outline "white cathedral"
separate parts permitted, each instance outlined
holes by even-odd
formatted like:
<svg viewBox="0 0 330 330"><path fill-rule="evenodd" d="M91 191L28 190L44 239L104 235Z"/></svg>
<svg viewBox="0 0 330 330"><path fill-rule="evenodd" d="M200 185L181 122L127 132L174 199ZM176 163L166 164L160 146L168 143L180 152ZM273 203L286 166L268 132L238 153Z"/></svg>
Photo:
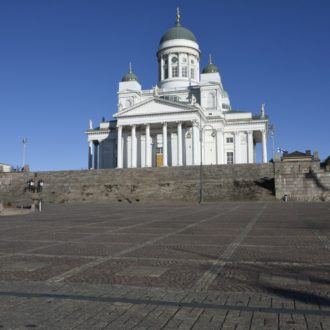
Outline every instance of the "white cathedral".
<svg viewBox="0 0 330 330"><path fill-rule="evenodd" d="M260 114L256 116L249 112L234 111L231 107L229 97L223 86L217 66L213 64L210 56L209 62L200 74L200 58L201 52L196 38L192 32L180 24L180 14L177 10L176 25L165 32L161 38L157 54L159 76L157 85L152 90L143 90L130 65L129 71L119 83L118 100L118 111L113 115L117 120L109 121L102 120L99 127L93 128L92 122L87 132L89 147L88 163L89 169L177 166L256 163L256 143L262 143L262 162L267 162L267 145L268 119L262 105Z"/></svg>

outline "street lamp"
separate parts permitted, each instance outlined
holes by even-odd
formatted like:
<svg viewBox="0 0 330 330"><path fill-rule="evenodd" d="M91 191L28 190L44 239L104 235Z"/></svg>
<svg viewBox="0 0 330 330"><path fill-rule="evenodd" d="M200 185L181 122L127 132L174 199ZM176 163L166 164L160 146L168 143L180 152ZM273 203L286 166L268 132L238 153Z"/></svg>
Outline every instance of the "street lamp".
<svg viewBox="0 0 330 330"><path fill-rule="evenodd" d="M216 135L216 129L212 126L208 124L202 125L201 124L201 119L199 125L200 143L200 186L199 203L202 203L203 201L203 134L204 130L206 127L210 127L212 130L211 136L214 138Z"/></svg>
<svg viewBox="0 0 330 330"><path fill-rule="evenodd" d="M27 138L23 138L22 142L23 146L23 151L22 164L24 170L26 158L26 147L28 142Z"/></svg>

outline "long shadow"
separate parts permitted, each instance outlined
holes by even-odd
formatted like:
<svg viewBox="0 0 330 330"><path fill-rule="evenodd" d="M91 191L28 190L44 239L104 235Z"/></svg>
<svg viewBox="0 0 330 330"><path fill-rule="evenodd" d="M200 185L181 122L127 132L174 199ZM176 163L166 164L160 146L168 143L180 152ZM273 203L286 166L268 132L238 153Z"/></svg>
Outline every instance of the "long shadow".
<svg viewBox="0 0 330 330"><path fill-rule="evenodd" d="M256 184L256 185L261 187L272 192L273 195L275 195L275 187L274 178L271 178L266 177L259 179L253 182Z"/></svg>
<svg viewBox="0 0 330 330"><path fill-rule="evenodd" d="M330 298L318 295L319 294L298 291L286 288L287 289L269 286L263 286L264 289L270 293L275 294L275 295L296 300L307 304L318 304L321 306L330 306Z"/></svg>
<svg viewBox="0 0 330 330"><path fill-rule="evenodd" d="M317 174L312 170L310 170L310 172L305 174L306 179L310 179L314 181L317 186L323 191L330 191L330 188L326 187L320 180L317 176Z"/></svg>

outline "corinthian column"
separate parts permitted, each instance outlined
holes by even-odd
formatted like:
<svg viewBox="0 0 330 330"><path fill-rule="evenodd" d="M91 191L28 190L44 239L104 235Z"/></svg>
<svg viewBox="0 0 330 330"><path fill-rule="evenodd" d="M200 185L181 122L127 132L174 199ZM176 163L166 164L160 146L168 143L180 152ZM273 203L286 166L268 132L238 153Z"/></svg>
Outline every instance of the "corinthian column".
<svg viewBox="0 0 330 330"><path fill-rule="evenodd" d="M267 145L266 130L263 130L262 133L262 157L263 163L267 163Z"/></svg>
<svg viewBox="0 0 330 330"><path fill-rule="evenodd" d="M163 123L163 166L168 166L167 151L167 123Z"/></svg>
<svg viewBox="0 0 330 330"><path fill-rule="evenodd" d="M152 165L151 159L152 161L151 153L152 149L151 148L150 129L150 124L147 124L146 127L146 135L145 139L146 145L145 144L146 158L146 167L151 167Z"/></svg>
<svg viewBox="0 0 330 330"><path fill-rule="evenodd" d="M123 155L122 138L122 127L120 124L117 128L117 168L123 168Z"/></svg>
<svg viewBox="0 0 330 330"><path fill-rule="evenodd" d="M136 125L132 125L131 130L131 152L132 160L131 165L132 163L132 168L136 168L137 166L137 144L136 129Z"/></svg>
<svg viewBox="0 0 330 330"><path fill-rule="evenodd" d="M178 165L181 166L183 165L183 154L182 137L182 124L183 123L179 122L177 127L178 141Z"/></svg>
<svg viewBox="0 0 330 330"><path fill-rule="evenodd" d="M89 141L88 154L88 169L92 169L93 167L93 141Z"/></svg>

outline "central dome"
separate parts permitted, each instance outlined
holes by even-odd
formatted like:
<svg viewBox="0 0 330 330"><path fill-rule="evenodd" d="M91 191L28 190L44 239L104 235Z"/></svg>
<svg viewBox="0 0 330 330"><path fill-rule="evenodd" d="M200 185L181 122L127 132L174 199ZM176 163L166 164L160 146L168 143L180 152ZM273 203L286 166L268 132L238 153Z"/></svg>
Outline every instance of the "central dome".
<svg viewBox="0 0 330 330"><path fill-rule="evenodd" d="M177 25L167 30L160 40L160 44L167 41L177 39L183 39L192 41L196 43L197 43L197 40L195 36L191 31L186 28L181 26L180 21L180 17L179 8L177 8L176 24Z"/></svg>
<svg viewBox="0 0 330 330"><path fill-rule="evenodd" d="M164 35L162 37L160 41L160 45L161 44L166 41L176 39L184 39L193 41L197 43L197 39L196 38L192 32L186 28L181 26L175 26L166 31Z"/></svg>

